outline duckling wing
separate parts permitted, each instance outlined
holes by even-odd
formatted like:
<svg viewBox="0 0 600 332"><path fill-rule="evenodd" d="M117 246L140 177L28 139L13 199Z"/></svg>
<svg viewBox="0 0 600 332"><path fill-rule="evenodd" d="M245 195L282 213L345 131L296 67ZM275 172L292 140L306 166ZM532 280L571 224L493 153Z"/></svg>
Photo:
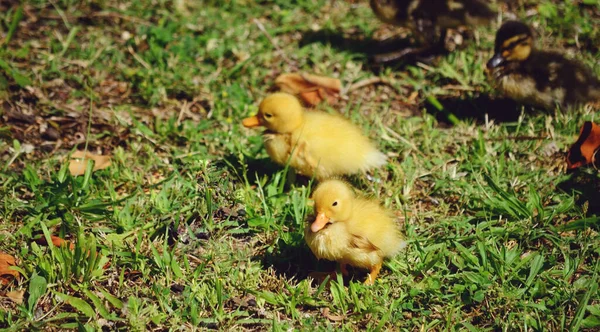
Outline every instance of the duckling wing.
<svg viewBox="0 0 600 332"><path fill-rule="evenodd" d="M336 223L315 233L313 233L309 224L306 225L304 232L306 243L314 254L319 259L325 259L333 261L337 261L341 260L348 255L349 248L351 248L350 242L352 235L348 232L344 223Z"/></svg>
<svg viewBox="0 0 600 332"><path fill-rule="evenodd" d="M306 176L312 177L316 172L317 176L326 174L318 159L314 157L314 146L311 150L310 144L306 137L300 136L293 137L288 134L263 134L266 150L272 160L281 165L284 166L289 162L291 166L299 173Z"/></svg>
<svg viewBox="0 0 600 332"><path fill-rule="evenodd" d="M322 168L319 163L311 153L309 144L306 140L302 139L297 139L295 143L291 147L291 166L295 169L301 174L311 177L316 174L317 176L323 172Z"/></svg>
<svg viewBox="0 0 600 332"><path fill-rule="evenodd" d="M324 113L307 113L305 129L299 134L306 143L303 151L305 160L313 169L318 168L318 174L322 177L340 174L350 174L382 166L386 163L386 156L378 150L370 140L363 134L361 129L344 118Z"/></svg>
<svg viewBox="0 0 600 332"><path fill-rule="evenodd" d="M291 138L289 134L277 134L269 132L265 132L263 135L263 139L267 152L273 161L281 165L285 165L289 158L291 153L292 147L290 142Z"/></svg>
<svg viewBox="0 0 600 332"><path fill-rule="evenodd" d="M563 81L563 85L567 87L565 98L565 103L572 104L600 101L600 80L594 75L592 70L579 61L571 59L567 59L565 64L560 69L561 73L559 73Z"/></svg>
<svg viewBox="0 0 600 332"><path fill-rule="evenodd" d="M594 100L594 86L597 80L585 66L577 61L568 59L560 53L553 51L534 51L527 61L515 66L514 70L501 78L500 87L507 96L521 102L534 105L548 109L552 109L558 104L564 106Z"/></svg>
<svg viewBox="0 0 600 332"><path fill-rule="evenodd" d="M381 264L385 255L381 251L377 246L364 236L353 233L350 233L346 249L341 260L346 263L352 266L369 269L379 264Z"/></svg>
<svg viewBox="0 0 600 332"><path fill-rule="evenodd" d="M358 199L354 202L353 213L353 218L348 226L352 234L356 234L370 242L380 255L386 257L394 256L405 244L403 237L392 215L378 204L373 201L365 199ZM357 241L357 243L367 243L364 241ZM361 248L368 248L365 244Z"/></svg>
<svg viewBox="0 0 600 332"><path fill-rule="evenodd" d="M360 250L366 252L370 252L379 251L379 248L366 238L362 236L354 234L351 234L350 240L349 244L351 248Z"/></svg>

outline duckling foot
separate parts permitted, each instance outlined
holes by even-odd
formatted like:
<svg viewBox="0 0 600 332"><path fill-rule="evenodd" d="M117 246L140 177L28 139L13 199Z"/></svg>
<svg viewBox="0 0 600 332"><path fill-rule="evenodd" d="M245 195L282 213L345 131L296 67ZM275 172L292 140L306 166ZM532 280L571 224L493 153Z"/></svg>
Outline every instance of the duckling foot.
<svg viewBox="0 0 600 332"><path fill-rule="evenodd" d="M370 272L367 276L366 280L364 281L364 285L373 285L375 280L377 277L379 273L382 266L381 264L378 264L372 267Z"/></svg>
<svg viewBox="0 0 600 332"><path fill-rule="evenodd" d="M340 263L340 269L343 276L347 276L348 274L347 268L347 264L345 263Z"/></svg>
<svg viewBox="0 0 600 332"><path fill-rule="evenodd" d="M287 170L286 179L286 184L290 186L293 184L296 184L297 180L297 175L294 169L290 168Z"/></svg>
<svg viewBox="0 0 600 332"><path fill-rule="evenodd" d="M307 275L316 281L320 284L325 281L325 280L328 276L330 277L329 281L336 279L337 275L338 274L334 271L335 272L312 272Z"/></svg>

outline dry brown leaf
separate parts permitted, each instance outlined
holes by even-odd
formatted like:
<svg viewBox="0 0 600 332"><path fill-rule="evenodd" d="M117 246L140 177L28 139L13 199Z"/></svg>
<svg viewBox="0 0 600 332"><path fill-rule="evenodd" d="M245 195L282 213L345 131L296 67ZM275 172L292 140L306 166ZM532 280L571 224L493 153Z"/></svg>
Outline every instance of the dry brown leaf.
<svg viewBox="0 0 600 332"><path fill-rule="evenodd" d="M75 247L74 244L69 241L63 239L59 237L51 235L51 239L54 246L60 247L61 246L64 244L64 245L69 247L69 249L74 250Z"/></svg>
<svg viewBox="0 0 600 332"><path fill-rule="evenodd" d="M333 104L337 99L342 88L341 82L339 79L309 74L286 73L288 74L282 74L276 78L275 83L282 91L299 96L304 101L309 104L314 106L323 101Z"/></svg>
<svg viewBox="0 0 600 332"><path fill-rule="evenodd" d="M342 87L341 81L338 79L324 76L320 76L306 73L302 73L301 77L308 82L316 86L331 90L334 92L338 93L341 91Z"/></svg>
<svg viewBox="0 0 600 332"><path fill-rule="evenodd" d="M69 162L69 170L72 175L76 176L85 174L86 169L88 160L94 160L94 166L93 171L104 169L111 165L111 156L96 155L90 152L80 151L75 151L71 156Z"/></svg>
<svg viewBox="0 0 600 332"><path fill-rule="evenodd" d="M16 266L16 261L14 257L10 255L0 252L0 285L5 285L11 282L11 276L17 280L20 276L18 271L10 269L11 266Z"/></svg>
<svg viewBox="0 0 600 332"><path fill-rule="evenodd" d="M419 94L418 91L413 91L409 96L407 99L407 101L411 104L415 104L415 102Z"/></svg>
<svg viewBox="0 0 600 332"><path fill-rule="evenodd" d="M585 122L580 131L580 135L577 141L570 147L567 157L567 169L574 169L591 163L595 165L600 163L600 160L596 160L596 155L599 150L600 152L600 126L588 121Z"/></svg>
<svg viewBox="0 0 600 332"><path fill-rule="evenodd" d="M326 307L324 308L322 308L321 311L322 315L328 319L335 322L342 321L346 318L342 315L338 315L330 314L330 309Z"/></svg>
<svg viewBox="0 0 600 332"><path fill-rule="evenodd" d="M68 249L74 250L75 249L75 245L69 241L63 239L59 237L52 235L50 235L53 246L59 247L63 245L63 244L68 247L70 248ZM36 244L37 243L41 245L47 245L46 237L42 236L36 240Z"/></svg>
<svg viewBox="0 0 600 332"><path fill-rule="evenodd" d="M19 304L19 305L23 303L23 299L25 291L23 290L16 290L18 291L14 291L6 292L5 296L17 304Z"/></svg>

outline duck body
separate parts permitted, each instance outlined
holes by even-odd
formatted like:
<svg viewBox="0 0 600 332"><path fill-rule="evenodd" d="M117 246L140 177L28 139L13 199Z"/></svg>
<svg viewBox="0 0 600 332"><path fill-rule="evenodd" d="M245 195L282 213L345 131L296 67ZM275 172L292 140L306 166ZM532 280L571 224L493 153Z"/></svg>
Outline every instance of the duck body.
<svg viewBox="0 0 600 332"><path fill-rule="evenodd" d="M332 225L316 233L311 232L309 227L305 228L306 241L312 251L318 259L324 259L341 262L356 267L367 269L382 263L383 259L394 256L401 248L401 243L398 230L390 214L376 203L368 200L357 198L353 203L352 218ZM364 222L373 220L377 222L370 223Z"/></svg>
<svg viewBox="0 0 600 332"><path fill-rule="evenodd" d="M377 201L355 196L348 184L338 180L328 180L317 187L313 195L317 217L314 222L305 228L305 236L306 242L311 250L318 259L325 259L340 262L344 274L346 265L370 270L370 274L365 283L370 284L374 281L385 258L393 257L404 247L405 243L391 213L380 205Z"/></svg>
<svg viewBox="0 0 600 332"><path fill-rule="evenodd" d="M378 18L383 22L396 25L412 27L415 30L419 31L425 28L437 27L445 29L448 28L456 28L462 25L467 25L471 26L488 23L496 14L485 2L477 0L370 0L370 6Z"/></svg>
<svg viewBox="0 0 600 332"><path fill-rule="evenodd" d="M369 139L363 135L360 129L343 117L322 112L314 111L304 111L295 97L282 93L277 93L266 98L262 103L257 118L262 119L268 114L273 114L271 119L260 120L268 128L263 135L264 142L267 152L273 161L281 165L288 164L302 175L310 177L314 176L320 180L339 175L353 174L382 166L386 163L386 156L375 148ZM275 122L281 121L286 123L295 122L288 128L283 128Z"/></svg>
<svg viewBox="0 0 600 332"><path fill-rule="evenodd" d="M350 122L342 117L320 112L305 112L305 117L303 125L291 133L287 134L280 134L266 133L264 137L266 150L273 161L281 165L285 165L289 158L291 167L304 176L313 176L313 172L317 179L324 179L336 175L351 174L379 167L385 164L386 156L377 150L371 142L364 136L360 130Z"/></svg>
<svg viewBox="0 0 600 332"><path fill-rule="evenodd" d="M487 67L494 77L497 88L508 97L522 103L547 109L553 109L557 105L564 107L576 104L596 101L600 100L600 81L582 63L567 58L558 52L533 49L533 38L530 29L521 22L513 21L507 21L499 30L496 39L495 56L487 62Z"/></svg>
<svg viewBox="0 0 600 332"><path fill-rule="evenodd" d="M448 52L452 47L446 44L446 37L448 29L464 26L472 26L486 24L497 14L483 0L370 0L370 5L373 11L380 20L386 23L407 27L413 31L418 43L422 45L418 47L410 47L384 54L374 55L374 62L379 63L396 61L408 57L414 57L425 60L428 56Z"/></svg>
<svg viewBox="0 0 600 332"><path fill-rule="evenodd" d="M563 107L581 102L600 100L600 81L590 73L588 69L578 62L565 58L561 53L545 51L533 51L526 61L522 63L512 71L501 76L498 81L498 89L507 96L521 103L540 107L546 109L553 109L557 104Z"/></svg>

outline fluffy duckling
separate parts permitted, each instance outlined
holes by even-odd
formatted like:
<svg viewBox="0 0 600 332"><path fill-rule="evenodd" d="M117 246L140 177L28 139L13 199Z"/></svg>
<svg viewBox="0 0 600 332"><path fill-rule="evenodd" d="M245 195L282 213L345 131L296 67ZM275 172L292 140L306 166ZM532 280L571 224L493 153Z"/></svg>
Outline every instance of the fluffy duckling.
<svg viewBox="0 0 600 332"><path fill-rule="evenodd" d="M359 128L340 116L314 111L306 112L296 97L285 93L276 93L269 96L262 101L257 115L243 120L243 126L250 127L263 126L267 128L263 135L265 146L268 153L272 160L281 165L289 164L300 174L310 177L315 176L319 181L333 176L357 173L382 166L386 163L386 156L375 147L368 138L364 136Z"/></svg>
<svg viewBox="0 0 600 332"><path fill-rule="evenodd" d="M382 266L384 258L391 257L398 253L405 245L401 234L390 212L382 207L376 201L356 196L351 187L347 184L339 180L328 180L318 185L313 194L315 205L316 219L305 228L305 238L308 245L318 259L325 259L339 262L343 274L347 274L346 265L367 269L370 271L364 284L373 284Z"/></svg>
<svg viewBox="0 0 600 332"><path fill-rule="evenodd" d="M498 89L511 98L522 103L547 109L553 109L557 104L564 107L578 103L592 102L600 100L600 81L582 63L565 58L562 54L550 51L536 50L533 46L533 37L531 29L524 23L517 21L506 21L497 32L495 44L495 55L487 62L487 69L494 79Z"/></svg>
<svg viewBox="0 0 600 332"><path fill-rule="evenodd" d="M415 32L418 41L426 47L416 49L410 48L401 51L375 56L375 62L386 62L396 60L410 54L419 54L436 47L444 49L445 36L448 29L464 26L472 26L486 24L494 18L496 14L488 5L486 1L478 0L370 0L370 6L378 18L385 23L408 27Z"/></svg>

